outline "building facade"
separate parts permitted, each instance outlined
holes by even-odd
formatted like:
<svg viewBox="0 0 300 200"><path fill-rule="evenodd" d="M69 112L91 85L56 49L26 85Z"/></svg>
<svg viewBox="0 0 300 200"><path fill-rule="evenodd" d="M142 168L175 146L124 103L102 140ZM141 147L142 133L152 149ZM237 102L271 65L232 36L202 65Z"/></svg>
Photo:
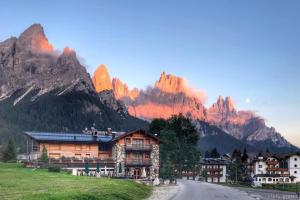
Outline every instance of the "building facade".
<svg viewBox="0 0 300 200"><path fill-rule="evenodd" d="M137 130L130 132L125 132L99 131L94 130L92 131L86 131L83 133L56 133L34 132L24 132L28 139L27 143L28 157L31 161L37 161L41 156L43 149L47 150L48 157L50 158L49 162L54 165L58 165L64 168L80 171L83 171L87 163L91 171L99 170L101 174L119 177L125 177L139 179L145 178L154 180L158 176L159 170L159 148L160 140L155 136L143 130Z"/></svg>
<svg viewBox="0 0 300 200"><path fill-rule="evenodd" d="M212 182L219 183L226 182L227 172L227 162L225 159L217 158L203 158L200 163L201 165L201 169L202 175L204 178L206 182Z"/></svg>
<svg viewBox="0 0 300 200"><path fill-rule="evenodd" d="M289 172L289 174L295 177L295 182L300 182L300 155L299 153L297 154L291 154L286 157L287 161L288 168Z"/></svg>
<svg viewBox="0 0 300 200"><path fill-rule="evenodd" d="M299 166L293 162L298 162L297 161L298 158L294 156L288 156L290 157L283 156L279 157L278 155L267 155L263 156L261 155L254 159L253 160L253 182L255 186L259 186L262 184L267 184L288 183L295 183L296 181L294 174L290 172L293 171L297 171L295 168L295 170L290 166Z"/></svg>

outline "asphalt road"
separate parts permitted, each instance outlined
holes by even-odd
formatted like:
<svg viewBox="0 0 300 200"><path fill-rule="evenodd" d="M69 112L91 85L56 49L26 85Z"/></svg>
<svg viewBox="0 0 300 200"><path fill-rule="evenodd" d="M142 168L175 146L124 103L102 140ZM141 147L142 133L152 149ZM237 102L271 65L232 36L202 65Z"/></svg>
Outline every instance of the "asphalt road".
<svg viewBox="0 0 300 200"><path fill-rule="evenodd" d="M248 196L248 194L235 188L228 187L219 185L189 180L178 180L178 183L180 187L180 189L172 200L255 200L255 198Z"/></svg>

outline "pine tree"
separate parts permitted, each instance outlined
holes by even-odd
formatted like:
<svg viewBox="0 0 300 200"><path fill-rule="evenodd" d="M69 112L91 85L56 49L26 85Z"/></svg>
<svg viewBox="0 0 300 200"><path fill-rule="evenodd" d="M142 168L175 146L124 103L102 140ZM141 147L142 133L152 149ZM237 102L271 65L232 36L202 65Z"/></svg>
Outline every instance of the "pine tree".
<svg viewBox="0 0 300 200"><path fill-rule="evenodd" d="M45 145L43 145L42 154L41 153L40 161L45 164L48 163L49 158L48 157L47 149L46 149Z"/></svg>
<svg viewBox="0 0 300 200"><path fill-rule="evenodd" d="M4 162L15 162L17 159L17 153L15 145L12 139L10 139L6 148L5 147L2 154L3 156L3 158L2 158Z"/></svg>

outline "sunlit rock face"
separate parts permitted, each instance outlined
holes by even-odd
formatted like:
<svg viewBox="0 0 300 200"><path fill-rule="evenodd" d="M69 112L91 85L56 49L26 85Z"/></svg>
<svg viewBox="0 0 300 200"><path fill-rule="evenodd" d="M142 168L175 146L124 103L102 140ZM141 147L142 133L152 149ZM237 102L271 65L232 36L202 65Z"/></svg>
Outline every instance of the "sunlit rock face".
<svg viewBox="0 0 300 200"><path fill-rule="evenodd" d="M33 24L26 30L21 34L18 40L18 45L26 49L29 49L36 52L51 52L53 51L53 47L48 41L44 33L43 27L39 24Z"/></svg>
<svg viewBox="0 0 300 200"><path fill-rule="evenodd" d="M155 118L162 118L166 119L172 116L180 113L194 120L196 125L198 120L204 121L216 126L237 139L242 140L254 145L258 142L269 140L278 147L290 147L291 145L273 128L267 127L264 120L250 111L240 111L235 108L235 104L231 97L227 97L224 99L221 95L213 105L207 108L203 104L205 97L204 93L193 89L186 83L185 79L163 72L158 80L153 87L149 87L145 90L140 90L137 96L132 97L126 84L117 79L113 79L113 87L116 98L123 100L127 107L130 115L147 120L151 120Z"/></svg>
<svg viewBox="0 0 300 200"><path fill-rule="evenodd" d="M92 78L94 86L97 92L100 92L106 90L112 90L112 83L110 77L110 76L107 69L105 65L102 64L98 66L98 67L94 73L93 78Z"/></svg>
<svg viewBox="0 0 300 200"><path fill-rule="evenodd" d="M139 94L139 90L136 88L135 88L131 90L128 88L127 84L122 82L121 80L117 78L113 78L112 82L112 86L115 94L115 96L117 99L126 100L124 99L129 98L129 100L135 100Z"/></svg>
<svg viewBox="0 0 300 200"><path fill-rule="evenodd" d="M176 94L181 93L185 94L185 96L193 98L196 98L203 102L205 101L205 95L203 92L195 90L188 85L186 80L184 78L172 75L173 74L167 74L164 72L163 72L160 77L160 79L156 82L154 87L159 90L166 93Z"/></svg>
<svg viewBox="0 0 300 200"><path fill-rule="evenodd" d="M42 26L38 24L34 24L26 30L17 38L14 37L0 43L0 100L8 97L20 89L31 90L35 90L39 91L37 97L53 90L61 90L59 94L75 89L78 91L83 91L87 93L94 90L90 77L85 68L79 62L74 51L68 48L65 49L63 53L53 53L53 47L48 42L43 30Z"/></svg>
<svg viewBox="0 0 300 200"><path fill-rule="evenodd" d="M166 119L172 116L180 113L192 119L204 119L206 116L206 110L203 105L204 98L204 93L194 90L188 86L186 82L183 78L179 77L163 72L160 77L158 81L155 83L154 87L150 87L145 90L140 92L133 102L127 104L129 113L134 116L145 119L150 120L154 118L162 118Z"/></svg>

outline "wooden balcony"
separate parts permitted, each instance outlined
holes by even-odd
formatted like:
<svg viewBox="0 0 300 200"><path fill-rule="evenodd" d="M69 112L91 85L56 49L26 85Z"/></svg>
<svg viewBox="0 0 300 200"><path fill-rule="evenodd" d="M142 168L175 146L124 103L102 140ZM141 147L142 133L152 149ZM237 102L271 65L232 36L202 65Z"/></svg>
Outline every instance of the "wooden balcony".
<svg viewBox="0 0 300 200"><path fill-rule="evenodd" d="M218 178L223 176L223 174L207 174L207 177L213 177Z"/></svg>
<svg viewBox="0 0 300 200"><path fill-rule="evenodd" d="M278 161L273 161L267 160L266 163L268 165L277 165L278 163Z"/></svg>
<svg viewBox="0 0 300 200"><path fill-rule="evenodd" d="M269 167L265 169L268 171L288 171L288 169L286 168L277 168L273 167Z"/></svg>
<svg viewBox="0 0 300 200"><path fill-rule="evenodd" d="M49 162L50 165L54 165L59 166L63 168L82 168L84 167L84 163L88 163L89 167L92 168L96 168L98 164L100 168L101 167L114 167L115 165L115 164L114 160L110 159L103 160L97 159L59 159L50 159Z"/></svg>
<svg viewBox="0 0 300 200"><path fill-rule="evenodd" d="M203 170L209 172L216 171L220 172L218 171L223 171L223 168L203 168Z"/></svg>
<svg viewBox="0 0 300 200"><path fill-rule="evenodd" d="M128 151L152 151L152 145L147 145L141 144L143 145L137 144L126 144L125 146L125 150Z"/></svg>
<svg viewBox="0 0 300 200"><path fill-rule="evenodd" d="M151 160L149 159L126 159L125 162L125 166L131 167L146 166L151 166L152 164Z"/></svg>

